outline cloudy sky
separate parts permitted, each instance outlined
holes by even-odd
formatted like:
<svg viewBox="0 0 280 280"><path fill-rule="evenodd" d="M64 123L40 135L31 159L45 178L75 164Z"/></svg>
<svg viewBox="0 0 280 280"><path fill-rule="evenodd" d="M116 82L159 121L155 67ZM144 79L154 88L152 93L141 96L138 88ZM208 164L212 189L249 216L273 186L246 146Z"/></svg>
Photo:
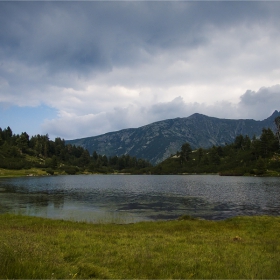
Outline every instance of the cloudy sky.
<svg viewBox="0 0 280 280"><path fill-rule="evenodd" d="M238 1L172 1L96 1L76 2L72 1L56 2L0 2L0 128L10 126L15 134L26 131L29 135L49 133L50 138L61 137L65 139L71 139L97 135L126 128L137 127L168 118L187 117L196 112L220 118L247 118L261 120L271 115L274 110L280 110L280 2Z"/></svg>

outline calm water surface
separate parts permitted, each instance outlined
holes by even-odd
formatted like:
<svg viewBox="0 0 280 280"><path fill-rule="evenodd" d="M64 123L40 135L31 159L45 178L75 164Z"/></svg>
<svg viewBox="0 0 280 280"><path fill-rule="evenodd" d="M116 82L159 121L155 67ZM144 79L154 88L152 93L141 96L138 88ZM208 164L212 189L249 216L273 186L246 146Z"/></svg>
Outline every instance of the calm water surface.
<svg viewBox="0 0 280 280"><path fill-rule="evenodd" d="M79 221L128 223L149 220L163 220L174 219L184 214L207 219L219 220L239 215L280 215L280 178L236 177L224 177L213 175L174 175L170 176L142 175L79 175L75 176L63 176L35 177L0 179L0 212L20 213L26 215Z"/></svg>

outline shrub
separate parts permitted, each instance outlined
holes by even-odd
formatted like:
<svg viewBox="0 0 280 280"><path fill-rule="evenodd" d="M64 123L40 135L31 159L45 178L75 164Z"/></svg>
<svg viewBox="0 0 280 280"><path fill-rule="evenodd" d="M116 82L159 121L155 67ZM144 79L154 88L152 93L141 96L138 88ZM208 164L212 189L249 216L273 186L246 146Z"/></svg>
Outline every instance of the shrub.
<svg viewBox="0 0 280 280"><path fill-rule="evenodd" d="M54 170L50 168L48 168L45 170L47 174L54 175Z"/></svg>

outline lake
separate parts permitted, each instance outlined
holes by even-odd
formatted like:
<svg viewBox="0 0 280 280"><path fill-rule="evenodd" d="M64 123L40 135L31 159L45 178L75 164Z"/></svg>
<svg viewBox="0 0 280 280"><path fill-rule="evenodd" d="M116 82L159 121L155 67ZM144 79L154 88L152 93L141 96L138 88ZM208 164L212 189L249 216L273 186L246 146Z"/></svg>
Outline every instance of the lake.
<svg viewBox="0 0 280 280"><path fill-rule="evenodd" d="M175 219L184 214L205 219L220 220L239 215L280 215L280 178L244 177L224 177L216 175L81 175L71 176L27 177L21 178L0 178L0 213L12 213L58 219L63 219L76 221L97 222L131 223L142 221L165 220Z"/></svg>

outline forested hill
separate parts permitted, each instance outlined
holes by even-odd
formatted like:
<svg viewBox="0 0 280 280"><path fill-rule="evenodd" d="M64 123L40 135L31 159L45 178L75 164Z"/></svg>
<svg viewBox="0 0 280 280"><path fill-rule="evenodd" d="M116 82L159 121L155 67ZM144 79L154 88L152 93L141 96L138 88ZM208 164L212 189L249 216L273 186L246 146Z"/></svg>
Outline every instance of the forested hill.
<svg viewBox="0 0 280 280"><path fill-rule="evenodd" d="M180 150L183 143L188 142L193 149L200 148L208 148L214 146L221 146L232 143L238 135L248 135L251 139L254 135L260 137L263 128L271 128L274 132L274 121L276 117L280 115L279 111L275 111L270 117L264 120L260 121L249 119L241 119L237 120L231 119L221 119L207 116L197 113L185 118L179 118L160 121L144 126L137 128L126 129L115 132L108 133L98 136L66 141L67 143L82 147L86 149L91 153L95 151L100 154L108 156L127 154L138 158L142 158L147 160L154 164L158 164L170 156Z"/></svg>
<svg viewBox="0 0 280 280"><path fill-rule="evenodd" d="M108 157L98 154L95 152L91 154L84 148L69 144L66 144L64 140L60 138L56 138L55 141L50 140L48 135L38 135L30 137L25 131L19 135L13 134L12 129L8 127L4 129L0 128L0 168L18 170L23 169L38 168L45 172L45 174L72 174L88 172L89 173L103 173L126 172L144 172L142 170L151 166L150 162L127 155Z"/></svg>
<svg viewBox="0 0 280 280"><path fill-rule="evenodd" d="M90 155L86 149L65 143L64 139L56 138L54 142L48 138L48 135L38 135L30 137L25 131L19 135L13 134L11 128L7 127L6 129L0 129L0 177L8 170L15 169L21 170L21 174L30 174L28 170L34 167L37 175L56 174L99 173L119 173L142 174L151 174L218 173L225 175L245 175L280 176L280 152L278 139L274 132L270 129L263 128L259 138L240 135L236 136L234 143L221 146L217 146L213 145L209 148L204 148L192 149L190 144L186 142L178 149L174 155L153 167L148 161L127 155L107 157L106 155L101 155L94 152Z"/></svg>
<svg viewBox="0 0 280 280"><path fill-rule="evenodd" d="M247 136L240 135L236 137L234 142L231 144L223 146L212 146L211 148L205 149L200 148L193 151L188 143L184 143L178 153L152 168L152 174L185 174L218 173L221 175L234 175L275 176L280 176L280 155L279 142L277 136L273 133L271 129L263 129L259 138L254 137L251 139Z"/></svg>

